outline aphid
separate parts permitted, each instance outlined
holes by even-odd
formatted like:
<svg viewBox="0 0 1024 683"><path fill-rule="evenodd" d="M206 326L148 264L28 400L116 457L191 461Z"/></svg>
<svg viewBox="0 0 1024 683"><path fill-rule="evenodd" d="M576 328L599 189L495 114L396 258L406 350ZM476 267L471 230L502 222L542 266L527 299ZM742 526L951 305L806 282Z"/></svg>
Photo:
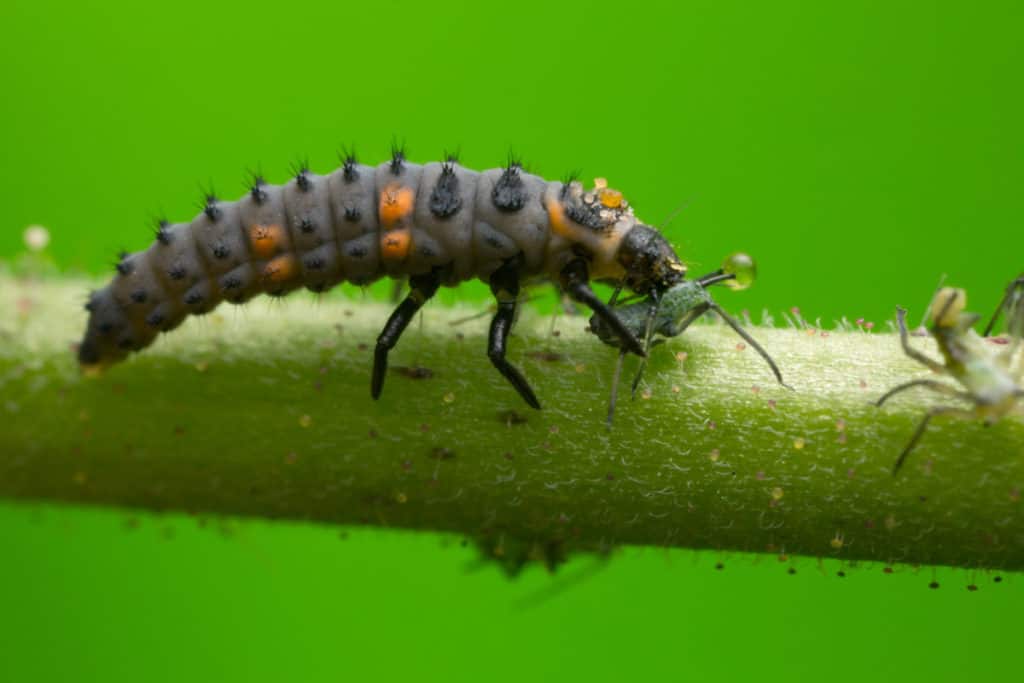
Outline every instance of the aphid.
<svg viewBox="0 0 1024 683"><path fill-rule="evenodd" d="M590 288L590 279L616 282L641 295L658 295L684 279L686 269L662 234L639 221L621 194L600 182L588 193L580 182L552 182L526 172L517 162L482 172L465 169L452 159L421 166L407 161L402 150L395 150L391 159L375 167L360 165L351 154L328 176L318 176L303 165L287 185L273 186L254 176L250 191L232 203L208 196L199 214L190 222L162 225L156 241L145 251L125 256L117 261L118 274L108 286L91 295L89 325L79 348L79 361L85 369L102 369L151 344L158 333L174 329L189 315L207 313L223 301L240 304L263 292L278 297L302 286L319 293L345 281L363 286L382 277L407 278L410 291L388 320L377 340L371 382L371 397L379 398L386 374L388 354L419 309L442 285L453 286L475 277L488 283L497 301L488 336L487 353L492 363L532 408L541 407L527 380L506 358L506 345L523 282L548 278L577 301L589 306L625 349L644 356L641 341Z"/></svg>
<svg viewBox="0 0 1024 683"><path fill-rule="evenodd" d="M932 379L917 379L898 385L879 398L875 405L880 406L897 393L916 387L924 387L944 396L958 399L974 405L970 408L955 406L937 406L928 410L894 465L893 474L897 473L924 433L932 418L945 415L968 419L981 418L989 425L1013 411L1020 412L1018 404L1024 393L1021 382L1024 371L1024 357L1017 353L1022 338L1018 335L1012 338L1010 344L998 349L987 343L972 328L980 316L964 312L967 294L961 289L945 287L939 289L929 307L930 333L935 340L943 357L943 365L910 346L904 308L896 307L901 346L908 356L929 368L932 372L950 377L958 382L963 389ZM1010 329L1019 329L1020 319L1010 319Z"/></svg>
<svg viewBox="0 0 1024 683"><path fill-rule="evenodd" d="M1007 333L1012 337L1020 338L1024 337L1024 272L1008 284L1003 298L993 314L982 335L988 337L994 328L1001 314L1005 313L1007 320Z"/></svg>
<svg viewBox="0 0 1024 683"><path fill-rule="evenodd" d="M671 337L679 336L697 319L712 309L766 361L780 385L787 387L776 364L764 349L730 316L713 300L707 290L709 286L722 283L736 290L748 288L756 278L756 265L748 254L736 253L726 258L721 269L695 280L682 280L665 291L653 291L642 301L614 308L616 315L634 335L643 339L645 351ZM594 333L606 344L621 348L613 377L607 420L608 426L612 423L622 365L626 351L614 331L597 315L590 318L590 331ZM634 396L646 365L644 357L632 384L632 392ZM612 304L617 298L617 292L613 295Z"/></svg>

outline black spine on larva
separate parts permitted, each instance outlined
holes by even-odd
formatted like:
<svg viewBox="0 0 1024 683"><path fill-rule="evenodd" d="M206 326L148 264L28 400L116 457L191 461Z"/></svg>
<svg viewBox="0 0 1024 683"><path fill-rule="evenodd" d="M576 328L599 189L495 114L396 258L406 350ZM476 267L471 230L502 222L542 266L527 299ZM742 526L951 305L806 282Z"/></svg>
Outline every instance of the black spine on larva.
<svg viewBox="0 0 1024 683"><path fill-rule="evenodd" d="M504 212L512 212L521 210L526 204L528 197L521 175L521 165L513 159L505 168L492 190L491 199L495 207Z"/></svg>
<svg viewBox="0 0 1024 683"><path fill-rule="evenodd" d="M432 214L439 218L447 218L458 212L462 205L462 199L459 193L459 182L454 170L455 161L450 159L441 165L441 173L431 193L429 207Z"/></svg>
<svg viewBox="0 0 1024 683"><path fill-rule="evenodd" d="M361 213L357 207L353 206L349 206L344 208L344 217L346 221L351 222L358 222L361 217Z"/></svg>
<svg viewBox="0 0 1024 683"><path fill-rule="evenodd" d="M219 201L215 194L211 193L206 195L205 200L205 204L203 208L203 212L210 220L214 222L218 221L221 215L221 210L218 205Z"/></svg>
<svg viewBox="0 0 1024 683"><path fill-rule="evenodd" d="M250 195L257 204L263 204L267 198L267 194L264 187L267 184L261 175L255 175L251 184L250 191Z"/></svg>
<svg viewBox="0 0 1024 683"><path fill-rule="evenodd" d="M393 143L392 148L392 153L390 163L390 171L393 175L397 176L401 175L406 159L404 147Z"/></svg>
<svg viewBox="0 0 1024 683"><path fill-rule="evenodd" d="M581 203L565 202L565 209L566 215L572 220L578 224L595 230L599 230L606 227L606 222L600 217L601 210L600 205L597 201L591 204Z"/></svg>
<svg viewBox="0 0 1024 683"><path fill-rule="evenodd" d="M345 153L343 160L343 178L347 184L357 181L359 177L357 156L352 152Z"/></svg>
<svg viewBox="0 0 1024 683"><path fill-rule="evenodd" d="M154 237L159 244L165 246L169 245L171 241L171 236L168 230L169 225L170 225L168 221L164 219L160 219L158 222L157 227L154 233Z"/></svg>
<svg viewBox="0 0 1024 683"><path fill-rule="evenodd" d="M565 201L569 196L572 184L578 180L580 175L580 170L573 170L562 177L559 197L560 200Z"/></svg>
<svg viewBox="0 0 1024 683"><path fill-rule="evenodd" d="M312 186L308 175L310 171L309 168L308 163L303 162L293 167L294 176L298 187L302 192L309 192Z"/></svg>

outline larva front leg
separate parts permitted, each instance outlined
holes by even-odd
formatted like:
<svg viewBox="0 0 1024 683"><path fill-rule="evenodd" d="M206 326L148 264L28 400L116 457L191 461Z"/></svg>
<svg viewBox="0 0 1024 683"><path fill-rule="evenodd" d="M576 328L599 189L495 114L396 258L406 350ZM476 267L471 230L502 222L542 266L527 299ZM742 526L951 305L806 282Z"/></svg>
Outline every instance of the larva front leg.
<svg viewBox="0 0 1024 683"><path fill-rule="evenodd" d="M371 383L371 397L376 400L381 394L387 368L387 359L389 351L395 346L402 333L426 301L433 297L440 285L442 278L438 269L426 274L412 276L409 278L410 292L389 318L376 343Z"/></svg>
<svg viewBox="0 0 1024 683"><path fill-rule="evenodd" d="M560 272L561 286L573 299L590 307L597 316L620 338L623 348L642 357L647 357L643 346L634 334L624 324L610 307L600 300L588 284L589 274L586 262L582 259L573 259Z"/></svg>

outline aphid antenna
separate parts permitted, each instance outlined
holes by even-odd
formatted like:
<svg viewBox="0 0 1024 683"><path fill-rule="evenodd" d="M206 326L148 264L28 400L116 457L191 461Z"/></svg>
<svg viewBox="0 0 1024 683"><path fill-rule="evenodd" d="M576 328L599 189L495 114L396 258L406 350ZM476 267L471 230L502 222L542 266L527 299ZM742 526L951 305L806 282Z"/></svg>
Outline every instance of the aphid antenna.
<svg viewBox="0 0 1024 683"><path fill-rule="evenodd" d="M714 301L709 301L708 303L711 310L713 310L748 344L762 357L769 366L778 382L782 386L794 392L793 387L784 382L780 370L774 361L764 348L749 334L744 330L740 324Z"/></svg>
<svg viewBox="0 0 1024 683"><path fill-rule="evenodd" d="M930 310L930 302L925 306L921 321L918 327L922 328L926 327ZM943 286L947 278L947 273L942 273L933 292L937 293Z"/></svg>

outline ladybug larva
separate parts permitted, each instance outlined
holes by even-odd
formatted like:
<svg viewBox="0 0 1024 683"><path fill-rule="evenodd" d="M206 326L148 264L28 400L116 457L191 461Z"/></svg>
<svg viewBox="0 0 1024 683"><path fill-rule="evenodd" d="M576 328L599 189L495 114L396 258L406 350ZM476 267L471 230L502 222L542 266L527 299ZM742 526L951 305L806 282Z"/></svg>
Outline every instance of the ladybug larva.
<svg viewBox="0 0 1024 683"><path fill-rule="evenodd" d="M83 369L102 369L151 344L158 333L175 328L189 315L206 314L223 301L240 304L260 293L278 297L302 286L319 293L345 281L363 286L382 277L407 277L411 291L389 318L376 342L371 384L373 399L381 395L389 353L418 310L439 288L475 278L487 282L498 302L488 335L487 356L530 406L541 408L535 394L519 370L506 360L506 344L522 282L545 278L558 284L569 296L591 308L621 340L624 349L645 356L641 343L589 286L591 279L616 283L642 295L666 291L685 277L686 269L666 240L655 229L638 221L622 195L599 179L589 192L578 181L552 182L526 172L517 162L478 173L460 166L455 159L421 165L408 162L400 150L376 167L359 164L351 154L334 172L322 177L303 167L285 186L269 185L257 176L248 193L232 203L209 196L202 211L189 223L160 223L154 243L146 251L123 255L116 264L117 276L88 300L89 323L78 353Z"/></svg>

